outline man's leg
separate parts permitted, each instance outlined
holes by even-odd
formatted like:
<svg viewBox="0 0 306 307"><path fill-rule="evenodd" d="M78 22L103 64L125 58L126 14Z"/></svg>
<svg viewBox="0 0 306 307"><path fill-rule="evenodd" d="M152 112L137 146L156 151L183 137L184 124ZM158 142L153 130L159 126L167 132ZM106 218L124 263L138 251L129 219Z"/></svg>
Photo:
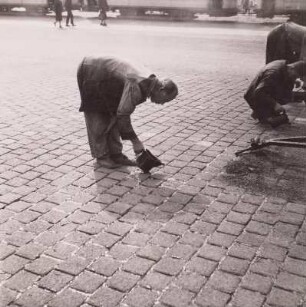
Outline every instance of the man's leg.
<svg viewBox="0 0 306 307"><path fill-rule="evenodd" d="M110 123L110 117L103 113L88 112L84 112L85 119L90 149L91 151L92 157L97 159L97 161L100 165L108 168L112 168L119 167L117 164L110 159L110 150L109 146L107 129Z"/></svg>
<svg viewBox="0 0 306 307"><path fill-rule="evenodd" d="M136 166L137 164L122 153L123 146L121 140L120 135L117 124L115 123L109 133L108 138L108 146L110 154L111 159L117 163L122 165L129 166Z"/></svg>

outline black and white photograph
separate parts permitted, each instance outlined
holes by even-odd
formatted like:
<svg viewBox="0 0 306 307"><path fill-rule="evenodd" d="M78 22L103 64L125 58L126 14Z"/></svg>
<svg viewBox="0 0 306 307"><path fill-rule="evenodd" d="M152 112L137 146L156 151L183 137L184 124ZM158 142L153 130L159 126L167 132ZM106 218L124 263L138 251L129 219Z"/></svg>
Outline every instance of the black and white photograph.
<svg viewBox="0 0 306 307"><path fill-rule="evenodd" d="M0 307L306 307L306 0L0 0Z"/></svg>

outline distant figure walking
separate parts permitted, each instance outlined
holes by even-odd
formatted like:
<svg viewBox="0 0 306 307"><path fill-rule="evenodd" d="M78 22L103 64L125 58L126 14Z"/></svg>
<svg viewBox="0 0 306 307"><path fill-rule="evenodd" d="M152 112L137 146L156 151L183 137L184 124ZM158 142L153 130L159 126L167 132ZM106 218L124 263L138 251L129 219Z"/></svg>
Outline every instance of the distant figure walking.
<svg viewBox="0 0 306 307"><path fill-rule="evenodd" d="M108 0L99 0L99 16L101 20L100 25L105 26L107 26L106 21L107 17L107 13L106 13L109 9L109 7L107 1Z"/></svg>
<svg viewBox="0 0 306 307"><path fill-rule="evenodd" d="M66 24L67 28L69 25L69 20L71 24L73 26L75 26L74 21L74 17L72 11L72 0L65 0L65 8L67 12L66 20Z"/></svg>
<svg viewBox="0 0 306 307"><path fill-rule="evenodd" d="M63 5L61 0L55 0L54 3L55 19L54 25L56 26L57 22L59 23L59 28L63 28L62 27L61 23L62 19Z"/></svg>

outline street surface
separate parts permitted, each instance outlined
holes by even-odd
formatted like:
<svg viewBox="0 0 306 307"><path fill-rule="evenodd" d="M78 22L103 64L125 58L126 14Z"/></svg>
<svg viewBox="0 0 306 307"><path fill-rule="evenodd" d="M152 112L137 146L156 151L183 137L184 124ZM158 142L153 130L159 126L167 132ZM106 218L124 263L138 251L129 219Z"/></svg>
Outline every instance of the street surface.
<svg viewBox="0 0 306 307"><path fill-rule="evenodd" d="M95 18L76 18L76 28L55 29L52 17L29 17L1 16L0 21L0 102L0 235L1 239L0 306L96 307L100 306L143 307L149 306L164 307L230 307L306 307L306 193L305 188L306 158L304 149L269 147L256 153L235 157L235 151L245 148L252 137L273 138L306 134L305 103L296 103L286 106L292 124L273 129L257 124L250 116L250 111L242 96L254 75L264 63L266 35L273 25L231 23L139 21L109 19L107 27L101 27ZM164 162L165 166L154 169L150 175L134 168L106 169L98 167L90 156L83 114L78 112L80 100L76 80L77 66L85 55L113 55L137 61L151 68L155 75L174 78L179 87L179 97L161 107L148 102L138 107L132 118L136 132L147 147ZM124 142L124 151L131 159L133 155L129 142Z"/></svg>

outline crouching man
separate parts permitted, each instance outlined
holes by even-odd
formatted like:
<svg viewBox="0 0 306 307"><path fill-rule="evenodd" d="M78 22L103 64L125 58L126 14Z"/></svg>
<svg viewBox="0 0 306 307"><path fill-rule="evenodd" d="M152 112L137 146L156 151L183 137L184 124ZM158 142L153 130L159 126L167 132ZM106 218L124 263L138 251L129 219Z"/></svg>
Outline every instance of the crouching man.
<svg viewBox="0 0 306 307"><path fill-rule="evenodd" d="M99 165L108 168L115 168L123 165L130 166L136 166L135 162L129 159L122 153L123 147L121 140L130 140L136 155L140 153L145 149L143 144L138 138L131 124L131 115L134 111L136 106L144 102L149 98L153 102L157 104L163 104L172 100L178 95L178 89L175 83L169 79L160 80L154 74L135 67L129 63L119 59L111 57L85 57L79 66L77 74L77 79L81 97L81 105L79 111L84 113L90 147L93 158L96 158Z"/></svg>
<svg viewBox="0 0 306 307"><path fill-rule="evenodd" d="M282 105L292 101L292 92L296 79L302 77L306 72L306 62L300 61L289 64L284 60L276 60L268 64L262 69L259 72L255 78L251 83L244 97L247 102L253 111L252 116L253 118L258 120L263 123L267 123L274 127L288 122L288 118Z"/></svg>

